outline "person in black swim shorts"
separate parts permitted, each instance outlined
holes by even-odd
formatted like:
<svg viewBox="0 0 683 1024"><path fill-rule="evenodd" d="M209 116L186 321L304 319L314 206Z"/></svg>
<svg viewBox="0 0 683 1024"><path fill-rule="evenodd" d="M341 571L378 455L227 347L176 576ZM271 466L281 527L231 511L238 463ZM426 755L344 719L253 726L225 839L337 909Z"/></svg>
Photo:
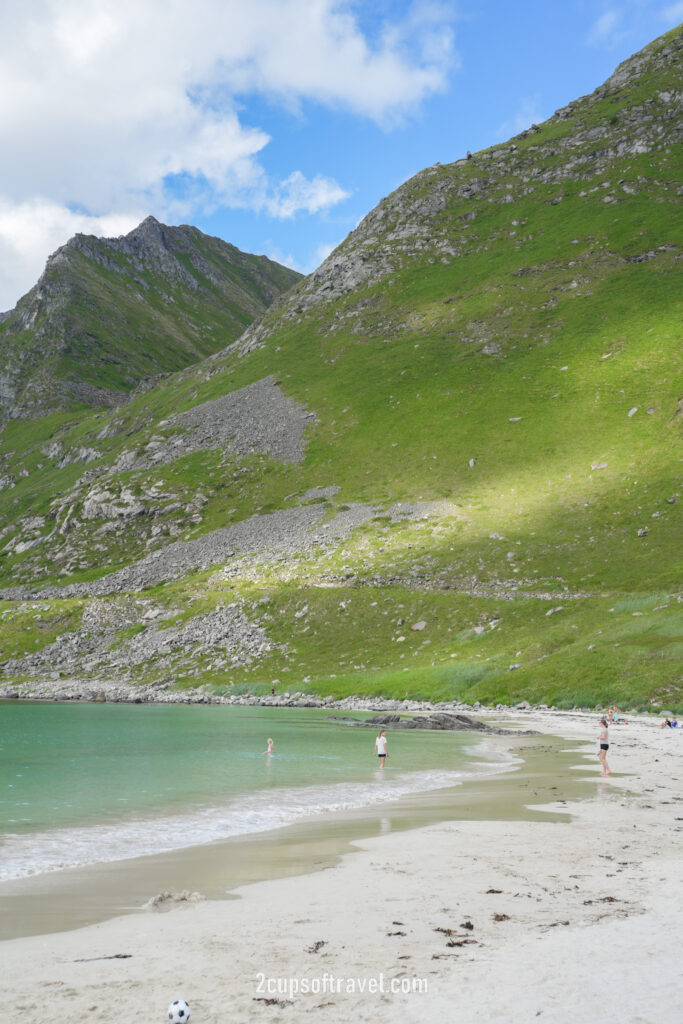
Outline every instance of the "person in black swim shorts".
<svg viewBox="0 0 683 1024"><path fill-rule="evenodd" d="M598 757L602 764L602 775L607 776L612 774L607 762L607 752L609 748L608 731L608 721L604 718L600 720L602 728L598 738L599 742L599 748Z"/></svg>

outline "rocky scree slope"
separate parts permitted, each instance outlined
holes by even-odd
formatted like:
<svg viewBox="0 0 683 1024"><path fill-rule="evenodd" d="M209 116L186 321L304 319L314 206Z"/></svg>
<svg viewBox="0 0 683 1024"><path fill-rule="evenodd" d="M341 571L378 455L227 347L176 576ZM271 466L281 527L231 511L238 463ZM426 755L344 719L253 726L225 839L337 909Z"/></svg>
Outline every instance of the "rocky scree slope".
<svg viewBox="0 0 683 1024"><path fill-rule="evenodd" d="M150 216L125 237L105 238L77 234L49 258L45 271L34 288L0 319L0 421L12 417L33 418L79 403L100 408L120 404L142 380L177 370L225 347L302 275L261 256L252 256L191 226L167 227Z"/></svg>

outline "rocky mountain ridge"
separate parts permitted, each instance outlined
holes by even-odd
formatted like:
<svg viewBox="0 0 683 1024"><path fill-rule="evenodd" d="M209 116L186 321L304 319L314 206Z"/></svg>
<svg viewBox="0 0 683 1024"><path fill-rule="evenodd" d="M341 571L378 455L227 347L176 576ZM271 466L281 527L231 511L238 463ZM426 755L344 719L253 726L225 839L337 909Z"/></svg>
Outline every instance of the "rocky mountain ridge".
<svg viewBox="0 0 683 1024"><path fill-rule="evenodd" d="M438 164L424 169L379 203L309 277L300 282L284 306L250 327L236 343L240 352L248 353L277 331L282 318L289 320L382 281L390 284L391 275L416 258L448 263L477 250L482 244L474 222L480 214L482 203L515 204L533 195L538 187L590 179L609 170L615 160L681 144L683 137L683 88L658 89L641 97L637 92L638 82L681 64L682 34L673 32L666 46L654 42L622 63L604 84L591 93L562 107L541 127L535 123L509 141L446 165ZM594 187L606 189L601 201L617 204L628 195L636 195L647 180L606 182ZM330 327L331 331L354 318L356 330L362 330L363 303L352 303ZM443 222L442 213L455 203L462 206L457 231ZM606 100L614 105L614 115L594 122L596 106ZM649 251L622 256L633 260L654 259L659 253ZM558 206L564 198L561 192L545 201Z"/></svg>
<svg viewBox="0 0 683 1024"><path fill-rule="evenodd" d="M231 342L301 275L262 256L252 256L191 226L168 227L150 216L126 236L108 239L78 233L50 257L38 283L0 321L0 422L9 418L32 418L79 403L98 408L119 405L146 378L162 375L201 359Z"/></svg>

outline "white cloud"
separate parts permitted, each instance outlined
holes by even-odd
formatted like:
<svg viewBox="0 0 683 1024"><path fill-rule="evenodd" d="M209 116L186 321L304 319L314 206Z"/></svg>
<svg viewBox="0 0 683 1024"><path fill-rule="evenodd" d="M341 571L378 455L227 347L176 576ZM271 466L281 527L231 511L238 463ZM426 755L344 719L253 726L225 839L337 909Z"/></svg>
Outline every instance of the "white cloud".
<svg viewBox="0 0 683 1024"><path fill-rule="evenodd" d="M291 253L285 252L271 242L266 243L266 251L269 258L275 261L298 271L303 274L309 274L318 268L343 239L330 243L321 243L317 245L308 259L304 262L297 260Z"/></svg>
<svg viewBox="0 0 683 1024"><path fill-rule="evenodd" d="M620 28L621 22L621 12L613 9L610 9L597 18L590 30L586 38L587 44L595 46L610 45L616 41L617 33Z"/></svg>
<svg viewBox="0 0 683 1024"><path fill-rule="evenodd" d="M540 94L523 98L516 112L507 120L499 126L496 133L497 137L506 139L528 128L533 124L546 120L540 109L541 101Z"/></svg>
<svg viewBox="0 0 683 1024"><path fill-rule="evenodd" d="M254 92L292 110L311 103L342 109L388 126L444 86L453 52L447 11L422 0L409 9L402 24L387 25L371 43L361 30L350 0L172 0L4 0L0 8L0 137L4 141L0 200L6 213L17 208L16 221L36 240L33 249L41 264L34 267L25 244L6 229L4 245L25 253L12 274L23 290L33 283L57 235L55 224L71 225L74 208L86 210L93 222L133 210L152 212L164 219L190 218L194 212L223 205L260 210L279 218L320 211L349 195L339 183L315 173L308 177L293 167L281 182L270 179L261 161L270 136L257 125L247 124L239 102Z"/></svg>
<svg viewBox="0 0 683 1024"><path fill-rule="evenodd" d="M333 252L343 239L340 239L333 243L321 243L316 248L314 260L314 265L311 267L311 271L315 269Z"/></svg>
<svg viewBox="0 0 683 1024"><path fill-rule="evenodd" d="M608 0L599 16L595 19L584 40L587 45L610 50L619 47L627 47L640 48L645 41L664 29L673 27L683 20L683 0L676 0L667 4L659 0Z"/></svg>
<svg viewBox="0 0 683 1024"><path fill-rule="evenodd" d="M264 246L266 256L273 261L303 273L308 273L301 264L291 252L284 250L275 244L272 240L268 240Z"/></svg>
<svg viewBox="0 0 683 1024"><path fill-rule="evenodd" d="M350 195L331 179L318 175L312 180L307 180L300 171L295 171L275 188L272 195L268 196L264 202L265 207L272 216L284 219L289 219L299 212L316 213L346 198Z"/></svg>
<svg viewBox="0 0 683 1024"><path fill-rule="evenodd" d="M673 27L679 24L683 19L683 2L679 2L668 5L660 11L660 19L672 27Z"/></svg>

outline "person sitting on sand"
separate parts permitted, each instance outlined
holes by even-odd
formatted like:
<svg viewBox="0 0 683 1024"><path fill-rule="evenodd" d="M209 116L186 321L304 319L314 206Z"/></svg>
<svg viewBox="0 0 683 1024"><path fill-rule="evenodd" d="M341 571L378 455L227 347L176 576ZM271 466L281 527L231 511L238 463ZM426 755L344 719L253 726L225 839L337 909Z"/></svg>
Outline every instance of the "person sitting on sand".
<svg viewBox="0 0 683 1024"><path fill-rule="evenodd" d="M611 774L606 757L609 748L608 735L608 722L606 718L601 719L602 728L598 738L599 742L599 750L598 757L602 764L602 775L606 776Z"/></svg>
<svg viewBox="0 0 683 1024"><path fill-rule="evenodd" d="M387 748L386 730L381 730L375 741L375 749L380 762L380 768L384 768L387 755L388 757Z"/></svg>
<svg viewBox="0 0 683 1024"><path fill-rule="evenodd" d="M271 755L275 753L274 743L272 738L267 738L267 749L261 753Z"/></svg>
<svg viewBox="0 0 683 1024"><path fill-rule="evenodd" d="M613 711L613 715L612 720L613 724L625 725L629 724L627 720L622 717L619 711L618 707L614 706Z"/></svg>
<svg viewBox="0 0 683 1024"><path fill-rule="evenodd" d="M660 728L663 729L669 727L669 728L673 728L674 727L672 721L667 717L666 716L664 720L661 724Z"/></svg>

